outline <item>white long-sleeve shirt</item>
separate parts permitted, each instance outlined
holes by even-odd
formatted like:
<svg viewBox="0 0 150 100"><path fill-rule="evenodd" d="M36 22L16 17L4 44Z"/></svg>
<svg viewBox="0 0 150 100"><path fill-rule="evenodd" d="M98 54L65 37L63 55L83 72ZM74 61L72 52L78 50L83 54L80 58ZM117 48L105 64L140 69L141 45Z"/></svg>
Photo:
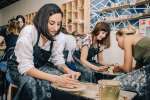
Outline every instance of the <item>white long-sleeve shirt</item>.
<svg viewBox="0 0 150 100"><path fill-rule="evenodd" d="M37 29L32 25L26 25L28 26L24 27L20 33L19 37L16 44L15 51L14 49L17 59L18 64L19 62L18 69L21 74L27 73L26 72L29 70L34 67L35 67L34 65L33 58L34 60L33 53L33 48L37 41L38 36ZM70 35L65 34L60 32L61 33L56 36L55 35L55 40L52 51L52 54L50 58L52 62L56 65L60 64L64 64L65 62L64 56L63 54L63 50L69 50L69 54L67 60L67 61L71 61L72 59L72 54L76 46L76 41L74 37ZM42 41L39 40L39 41L38 45L43 49L49 51L50 47L50 45L51 41L48 41L43 47L42 45Z"/></svg>
<svg viewBox="0 0 150 100"><path fill-rule="evenodd" d="M33 48L37 41L38 33L37 34L37 29L32 25L28 25L24 27L20 33L20 34L17 41L16 46L14 51L17 58L17 62L19 63L18 68L19 72L22 74L23 74L29 70L30 69L36 66L34 66L33 57L34 59L33 54ZM42 41L39 40L39 41L38 45L43 49L48 51L50 49L50 45L51 41L48 41L44 46L40 46L42 45Z"/></svg>
<svg viewBox="0 0 150 100"><path fill-rule="evenodd" d="M73 60L72 57L73 51L75 50L76 46L76 41L75 37L74 37L71 35L65 34L61 32L62 33L58 34L55 38L55 41L53 46L52 53L50 60L54 65L65 64L65 61L63 52L64 50L68 50L69 52L68 51L68 56L66 60L69 62Z"/></svg>

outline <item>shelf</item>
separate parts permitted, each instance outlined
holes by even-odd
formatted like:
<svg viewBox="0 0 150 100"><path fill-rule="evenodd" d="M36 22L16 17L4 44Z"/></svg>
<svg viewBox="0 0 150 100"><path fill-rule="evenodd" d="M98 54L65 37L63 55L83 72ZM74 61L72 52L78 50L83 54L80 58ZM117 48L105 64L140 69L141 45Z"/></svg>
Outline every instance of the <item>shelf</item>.
<svg viewBox="0 0 150 100"><path fill-rule="evenodd" d="M75 21L78 17L78 13L77 12L74 12L72 13L72 17Z"/></svg>
<svg viewBox="0 0 150 100"><path fill-rule="evenodd" d="M63 24L69 33L77 32L81 34L88 33L90 29L89 26L90 28L90 8L89 10L90 6L90 0L72 0L72 1L64 3L62 6L62 9L63 13L67 16L64 16Z"/></svg>
<svg viewBox="0 0 150 100"><path fill-rule="evenodd" d="M144 17L150 17L150 14L146 14L142 13L144 14L141 13L139 14L129 16L127 15L123 15L119 17L106 17L105 21L109 22L107 23L117 22L129 20L138 19ZM110 20L111 19L113 20Z"/></svg>
<svg viewBox="0 0 150 100"><path fill-rule="evenodd" d="M78 27L78 32L80 33L84 33L84 24L79 24Z"/></svg>
<svg viewBox="0 0 150 100"><path fill-rule="evenodd" d="M71 10L72 12L72 2L68 2L67 5L67 9Z"/></svg>
<svg viewBox="0 0 150 100"><path fill-rule="evenodd" d="M100 3L99 0L92 0L91 3L91 21L90 19L91 23L90 26L91 30L93 29L97 22L98 21L105 21L109 23L111 27L112 31L113 30L120 28L127 27L129 23L130 24L136 27L140 26L139 25L139 19L141 19L150 18L150 11L149 13L150 7L150 0L108 0L107 2L104 0L106 2L101 1ZM99 10L96 10L97 9Z"/></svg>
<svg viewBox="0 0 150 100"><path fill-rule="evenodd" d="M74 32L78 30L78 28L77 30L78 24L77 23L73 23L72 26L72 32Z"/></svg>
<svg viewBox="0 0 150 100"><path fill-rule="evenodd" d="M72 8L73 10L77 10L77 3L78 2L74 1L72 3Z"/></svg>
<svg viewBox="0 0 150 100"><path fill-rule="evenodd" d="M98 10L101 12L108 12L121 8L127 8L131 5L127 4L126 5L122 5L114 7L107 7L103 9Z"/></svg>
<svg viewBox="0 0 150 100"><path fill-rule="evenodd" d="M142 5L148 3L150 3L150 1L148 0L142 0L144 1L139 1L134 4L135 3L132 4L131 2L131 6L135 6L136 5L137 6Z"/></svg>
<svg viewBox="0 0 150 100"><path fill-rule="evenodd" d="M77 5L78 9L82 8L80 9L84 8L84 2L87 0L78 0L78 7Z"/></svg>
<svg viewBox="0 0 150 100"><path fill-rule="evenodd" d="M114 10L116 10L122 8L127 8L135 6L142 5L148 3L150 3L150 0L146 0L142 1L138 1L134 3L126 4L120 5L116 3L116 6L112 7L107 7L103 9L100 9L99 12L110 12Z"/></svg>
<svg viewBox="0 0 150 100"><path fill-rule="evenodd" d="M24 23L28 24L32 24L33 22L32 21L34 17L36 14L36 12L32 12L34 13L30 13L26 15L25 16L26 22Z"/></svg>

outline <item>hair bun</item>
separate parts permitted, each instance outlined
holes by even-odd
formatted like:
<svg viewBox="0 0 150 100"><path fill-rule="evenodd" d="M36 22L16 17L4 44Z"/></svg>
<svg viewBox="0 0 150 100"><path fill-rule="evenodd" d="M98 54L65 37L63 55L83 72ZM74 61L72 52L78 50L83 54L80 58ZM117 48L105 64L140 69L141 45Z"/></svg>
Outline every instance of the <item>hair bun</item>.
<svg viewBox="0 0 150 100"><path fill-rule="evenodd" d="M127 35L129 34L133 34L136 33L136 28L130 25L131 26L129 26L126 28L121 29L121 31Z"/></svg>

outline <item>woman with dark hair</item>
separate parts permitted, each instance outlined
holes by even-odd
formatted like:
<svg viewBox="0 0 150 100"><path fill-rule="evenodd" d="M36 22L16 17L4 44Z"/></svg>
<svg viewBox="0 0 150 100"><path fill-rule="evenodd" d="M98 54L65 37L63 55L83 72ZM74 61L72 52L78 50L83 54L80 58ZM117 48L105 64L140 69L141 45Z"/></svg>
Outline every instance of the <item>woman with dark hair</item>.
<svg viewBox="0 0 150 100"><path fill-rule="evenodd" d="M16 16L16 18L17 22L18 20L19 27L19 31L21 31L21 30L25 25L25 20L24 16L20 15Z"/></svg>
<svg viewBox="0 0 150 100"><path fill-rule="evenodd" d="M75 37L67 32L65 28L61 28L61 30L60 34L58 34L55 38L53 49L51 58L51 62L55 65L60 69L64 68L62 69L65 69L61 71L63 71L67 70L67 68L73 69L71 70L70 69L70 73L74 73L75 70L76 71L76 69L73 63L73 60L72 56L74 51L75 51L76 47L76 41ZM77 79L80 75L80 74L79 72L78 75L76 73L76 77ZM73 70L74 70L73 72L72 70Z"/></svg>
<svg viewBox="0 0 150 100"><path fill-rule="evenodd" d="M0 35L4 37L5 44L6 46L3 57L2 57L1 61L7 61L7 60L10 56L13 51L14 46L15 48L16 43L19 33L19 27L17 22L15 18L13 18L9 20L8 23L8 27L5 29L4 29L3 33L2 31Z"/></svg>
<svg viewBox="0 0 150 100"><path fill-rule="evenodd" d="M0 32L0 36L1 34L3 38L4 36L4 41L6 42L4 42L6 47L4 51L4 53L1 58L0 61L0 71L4 72L4 79L3 77L4 81L3 79L4 84L3 91L8 89L9 83L10 82L11 82L10 76L7 74L6 73L8 68L7 65L7 61L13 53L14 52L14 48L16 44L17 38L18 40L19 31L19 27L17 22L15 18L13 18L8 21L8 26L4 28L2 32Z"/></svg>
<svg viewBox="0 0 150 100"><path fill-rule="evenodd" d="M4 38L6 46L5 52L7 52L8 49L15 46L16 44L17 39L19 34L19 27L17 22L15 18L13 18L8 21L8 26L4 32L4 33L1 34Z"/></svg>
<svg viewBox="0 0 150 100"><path fill-rule="evenodd" d="M81 37L77 37L77 45L78 47L74 54L74 59L76 62L77 66L80 66L78 70L81 72L81 77L87 81L95 82L94 71L99 72L105 70L105 67L99 67L103 65L104 65L103 60L103 50L107 48L109 48L110 44L110 27L107 23L103 22L98 22L95 27L91 34L88 34ZM98 62L98 63L96 62L95 57L96 55Z"/></svg>
<svg viewBox="0 0 150 100"><path fill-rule="evenodd" d="M79 72L74 72L77 70L73 70L75 69L71 66L70 65L71 65L73 60L72 55L76 47L76 39L65 30L66 29L61 27L60 33L54 37L54 41L55 39L52 51L52 54L50 58L50 62L51 62L56 66L57 66L58 69L64 73L65 72L70 73L68 74L72 74L72 78L77 79L79 78L80 74ZM69 67L68 65L69 64Z"/></svg>
<svg viewBox="0 0 150 100"><path fill-rule="evenodd" d="M62 75L62 73L56 69L57 68L50 63L48 61L51 55L53 44L54 38L58 33L59 35L62 23L62 20L63 14L60 8L55 4L47 4L40 8L40 9L37 13L33 21L33 25L28 25L23 28L18 39L15 49L14 53L11 58L8 62L9 71L8 72L14 82L19 88L15 97L15 100L50 100L53 98L57 98L55 92L51 86L51 83L54 83L59 85L59 86L72 88L76 85L78 85L77 81L69 77L72 77L76 75L75 73L73 74ZM58 95L64 97L64 95L60 93ZM75 99L77 98L72 98Z"/></svg>

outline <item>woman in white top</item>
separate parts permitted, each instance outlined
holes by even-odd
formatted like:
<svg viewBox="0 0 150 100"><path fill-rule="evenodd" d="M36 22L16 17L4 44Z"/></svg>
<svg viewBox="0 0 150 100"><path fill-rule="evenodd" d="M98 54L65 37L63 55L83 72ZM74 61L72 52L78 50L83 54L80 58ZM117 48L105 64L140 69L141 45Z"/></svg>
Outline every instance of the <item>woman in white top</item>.
<svg viewBox="0 0 150 100"><path fill-rule="evenodd" d="M59 85L60 86L73 88L77 83L76 80L66 76L77 77L75 76L79 73L73 72L70 73L70 69L68 68L64 68L68 74L69 75L63 76L57 76L63 74L57 70L56 69L56 68L51 65L47 65L49 57L50 58L54 40L53 37L60 33L60 29L62 24L62 20L63 14L60 8L55 4L46 4L38 11L33 21L33 25L29 25L24 27L21 32L16 45L14 53L11 57L11 58L8 62L9 71L8 72L14 82L18 87L17 95L15 96L15 100L45 100L49 99L49 100L53 97L55 97L55 93L51 91L54 89L51 87L51 83L55 83ZM63 96L65 95L62 95L64 94L58 96L67 97L68 95Z"/></svg>
<svg viewBox="0 0 150 100"><path fill-rule="evenodd" d="M63 66L64 67L69 67L69 68L71 67L67 65L71 65L73 61L73 60L72 56L74 51L75 51L76 47L76 40L74 36L64 33L60 32L61 33L57 35L56 34L54 43L52 53L50 60L50 61L60 69L64 72L65 70L62 69ZM78 77L80 74L79 72L79 74Z"/></svg>

